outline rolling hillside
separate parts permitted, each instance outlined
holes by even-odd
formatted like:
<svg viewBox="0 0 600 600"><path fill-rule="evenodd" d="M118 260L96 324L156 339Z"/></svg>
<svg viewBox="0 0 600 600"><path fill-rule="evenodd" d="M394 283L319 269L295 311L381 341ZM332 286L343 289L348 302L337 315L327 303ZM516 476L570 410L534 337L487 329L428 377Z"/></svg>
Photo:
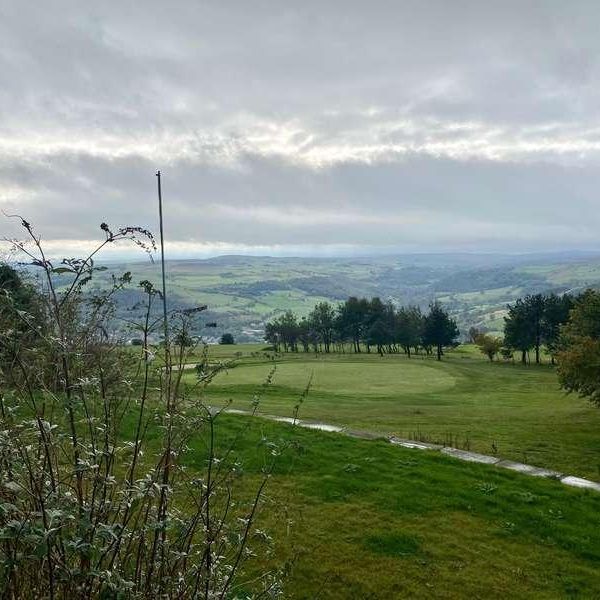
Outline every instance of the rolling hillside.
<svg viewBox="0 0 600 600"><path fill-rule="evenodd" d="M261 341L265 322L286 309L291 309L300 315L308 313L316 302L324 300L338 302L350 296L376 296L401 304L416 304L424 307L434 299L440 300L458 320L461 331L466 332L471 325L495 331L501 331L506 304L527 293L576 291L600 285L600 255L569 253L529 255L425 254L360 258L286 258L235 256L223 256L206 260L176 260L167 262L168 284L172 307L189 307L201 304L208 304L206 318L219 324L206 338L211 342L226 331L233 333L238 341ZM131 270L134 283L144 279L159 283L159 266L148 261L123 264L111 263L103 276L108 281L108 274ZM131 309L141 297L136 287L119 295L120 316L131 315Z"/></svg>

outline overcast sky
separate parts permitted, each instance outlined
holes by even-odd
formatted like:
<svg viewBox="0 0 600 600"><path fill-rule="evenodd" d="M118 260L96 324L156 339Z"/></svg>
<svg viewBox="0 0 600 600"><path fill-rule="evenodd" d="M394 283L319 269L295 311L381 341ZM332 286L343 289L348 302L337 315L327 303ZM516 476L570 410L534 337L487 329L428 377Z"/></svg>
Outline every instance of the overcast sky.
<svg viewBox="0 0 600 600"><path fill-rule="evenodd" d="M155 169L162 169L170 255L202 256L225 253L333 254L399 251L517 251L600 248L600 1L322 0L109 2L0 0L0 208L29 218L55 250L73 254L99 234L99 222L157 228ZM11 236L15 229L4 219L2 231Z"/></svg>

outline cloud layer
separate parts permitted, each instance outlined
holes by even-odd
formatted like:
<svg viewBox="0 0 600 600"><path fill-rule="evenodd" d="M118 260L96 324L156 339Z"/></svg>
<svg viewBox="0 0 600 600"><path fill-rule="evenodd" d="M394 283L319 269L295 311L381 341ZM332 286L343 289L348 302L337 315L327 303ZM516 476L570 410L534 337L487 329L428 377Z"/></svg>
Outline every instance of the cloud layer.
<svg viewBox="0 0 600 600"><path fill-rule="evenodd" d="M195 2L18 2L0 1L0 208L28 216L58 250L73 248L97 235L100 221L156 228L155 169L162 169L168 214L166 227L173 253L187 256L226 252L328 253L397 250L537 250L563 248L598 248L600 169L600 37L600 5L595 2L376 1L372 2Z"/></svg>

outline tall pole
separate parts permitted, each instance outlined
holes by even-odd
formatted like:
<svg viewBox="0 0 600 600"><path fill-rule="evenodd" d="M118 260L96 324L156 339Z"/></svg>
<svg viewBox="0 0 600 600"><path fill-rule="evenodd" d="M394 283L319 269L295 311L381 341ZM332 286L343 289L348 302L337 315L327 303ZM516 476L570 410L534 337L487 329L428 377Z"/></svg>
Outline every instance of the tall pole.
<svg viewBox="0 0 600 600"><path fill-rule="evenodd" d="M161 186L161 173L159 169L156 174L158 190L159 210L160 239L161 253L162 290L163 298L163 325L164 335L165 351L169 353L169 337L167 311L166 279L165 268L164 236L163 221L162 193Z"/></svg>
<svg viewBox="0 0 600 600"><path fill-rule="evenodd" d="M172 456L172 434L173 418L171 388L172 380L172 370L167 312L166 280L165 269L164 236L161 179L161 173L159 169L156 174L158 190L161 260L163 307L163 319L165 354L165 376L166 410L168 417L166 439L164 451L164 461L160 499L158 510L159 521L164 523L168 508L168 499L166 490L169 485ZM162 583L162 566L164 562L164 555L166 539L166 528L163 528L160 534L161 540L161 569L160 580ZM160 532L156 530L154 540L154 549Z"/></svg>

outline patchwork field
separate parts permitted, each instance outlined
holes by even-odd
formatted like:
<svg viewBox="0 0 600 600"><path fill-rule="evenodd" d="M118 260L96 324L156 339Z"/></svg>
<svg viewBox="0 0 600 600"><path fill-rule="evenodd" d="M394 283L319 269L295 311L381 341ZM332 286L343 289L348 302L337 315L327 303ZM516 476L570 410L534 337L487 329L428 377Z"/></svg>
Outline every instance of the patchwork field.
<svg viewBox="0 0 600 600"><path fill-rule="evenodd" d="M396 256L331 258L283 258L240 256L225 256L207 260L172 260L167 262L167 279L172 307L186 307L208 304L207 320L217 322L218 328L210 332L199 330L205 337L216 339L224 332L231 332L240 342L262 341L265 323L286 310L292 310L300 316L308 314L317 302L326 300L336 303L352 295L369 297L376 296L401 304L415 304L425 308L433 299L439 299L457 320L463 334L472 325L498 332L502 330L506 304L527 293L577 291L600 284L600 260L598 256L582 254L542 255L413 254ZM158 283L160 279L158 265L146 261L124 264L111 264L105 276L130 270L135 283L145 279ZM130 309L140 298L134 289L118 295L121 317L131 317ZM98 279L106 284L109 279Z"/></svg>

